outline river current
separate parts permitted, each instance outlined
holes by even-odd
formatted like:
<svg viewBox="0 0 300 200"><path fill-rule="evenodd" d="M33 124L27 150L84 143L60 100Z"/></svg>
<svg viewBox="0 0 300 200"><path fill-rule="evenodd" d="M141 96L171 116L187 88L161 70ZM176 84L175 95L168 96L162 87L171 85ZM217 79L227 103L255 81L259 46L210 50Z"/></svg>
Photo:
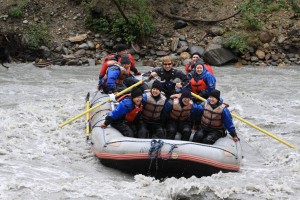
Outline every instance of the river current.
<svg viewBox="0 0 300 200"><path fill-rule="evenodd" d="M85 123L83 117L62 128L58 125L82 112L85 108L85 99L87 92L94 92L97 84L99 66L53 66L39 69L31 64L9 64L10 70L0 67L0 199L8 200L13 199L32 200L49 199L108 200L112 199L125 200L131 199L144 200L222 199L299 199L300 193L300 158L298 150L290 148L282 143L238 120L234 119L238 135L241 140L243 157L240 173L219 173L208 177L196 178L168 178L162 181L141 175L132 176L104 166L99 161L93 154L85 138ZM282 68L276 67L241 67L228 66L224 67L213 67L217 81L217 89L221 90L221 95L225 102L229 103L232 112L283 140L299 148L300 144L300 89L300 67L295 66Z"/></svg>

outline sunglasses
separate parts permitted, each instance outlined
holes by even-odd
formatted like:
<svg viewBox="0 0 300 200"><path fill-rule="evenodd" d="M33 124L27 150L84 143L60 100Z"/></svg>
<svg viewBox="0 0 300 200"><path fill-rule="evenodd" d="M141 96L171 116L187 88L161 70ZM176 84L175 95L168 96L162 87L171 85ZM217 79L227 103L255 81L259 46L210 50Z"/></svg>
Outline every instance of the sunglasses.
<svg viewBox="0 0 300 200"><path fill-rule="evenodd" d="M172 63L163 63L163 65L172 65Z"/></svg>

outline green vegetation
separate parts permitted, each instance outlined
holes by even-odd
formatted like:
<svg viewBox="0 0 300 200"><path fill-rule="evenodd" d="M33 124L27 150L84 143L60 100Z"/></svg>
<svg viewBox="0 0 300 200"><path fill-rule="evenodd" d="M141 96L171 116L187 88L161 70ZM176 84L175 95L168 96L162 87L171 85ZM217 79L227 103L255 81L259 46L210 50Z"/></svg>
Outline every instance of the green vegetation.
<svg viewBox="0 0 300 200"><path fill-rule="evenodd" d="M28 47L33 50L36 50L40 48L40 46L45 45L47 46L48 45L50 41L50 37L47 31L49 30L45 24L33 24L35 25L30 25L28 31L27 29L27 34L26 32L25 37L27 41Z"/></svg>
<svg viewBox="0 0 300 200"><path fill-rule="evenodd" d="M225 33L224 38L225 38L225 42L226 47L237 50L238 52L243 53L250 50L252 46L253 47L257 47L261 45L261 43L257 35L256 36L256 31L261 30L263 24L267 24L271 13L278 11L282 9L287 9L292 8L296 12L298 6L295 0L247 0L240 4L239 9L241 10L241 14L242 18L241 22L238 26L238 32L237 30L230 32ZM251 34L246 32L250 30Z"/></svg>
<svg viewBox="0 0 300 200"><path fill-rule="evenodd" d="M25 7L26 7L27 1L23 0L21 1L20 2L20 3L15 6L11 7L8 12L8 14L10 17L17 18L21 18L23 16Z"/></svg>
<svg viewBox="0 0 300 200"><path fill-rule="evenodd" d="M225 39L224 43L227 48L235 49L239 51L239 52L243 54L244 52L249 51L251 47L248 43L247 41L249 37L248 35L244 33L245 34L239 33L234 33L230 32L232 33L228 33L225 35Z"/></svg>
<svg viewBox="0 0 300 200"><path fill-rule="evenodd" d="M88 14L85 19L85 26L95 31L99 31L108 35L115 39L120 38L126 42L129 43L133 41L144 40L147 36L151 35L155 28L151 17L148 2L147 0L117 0L113 1L120 6L119 12L115 12L113 15L102 17L92 17L92 10L93 6L92 3L85 4L88 11ZM122 10L125 13L121 13ZM117 9L117 6L114 7Z"/></svg>
<svg viewBox="0 0 300 200"><path fill-rule="evenodd" d="M266 23L266 19L267 21L268 19L267 15L271 13L279 10L283 8L288 8L288 3L284 0L247 0L240 5L241 12L243 17L245 21L242 25L246 28L255 30L259 30L260 29L262 24Z"/></svg>

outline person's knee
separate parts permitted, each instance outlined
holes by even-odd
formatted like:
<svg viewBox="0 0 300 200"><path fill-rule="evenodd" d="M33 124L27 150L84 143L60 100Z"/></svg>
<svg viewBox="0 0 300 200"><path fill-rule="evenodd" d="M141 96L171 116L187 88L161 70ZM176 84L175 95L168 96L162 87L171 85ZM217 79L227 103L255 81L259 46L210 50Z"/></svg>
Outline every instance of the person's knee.
<svg viewBox="0 0 300 200"><path fill-rule="evenodd" d="M191 133L191 129L185 128L187 129L183 129L182 134L182 140L188 141L190 137Z"/></svg>
<svg viewBox="0 0 300 200"><path fill-rule="evenodd" d="M195 133L193 138L193 142L202 142L202 140L204 136L203 132L202 131L198 131L196 132Z"/></svg>

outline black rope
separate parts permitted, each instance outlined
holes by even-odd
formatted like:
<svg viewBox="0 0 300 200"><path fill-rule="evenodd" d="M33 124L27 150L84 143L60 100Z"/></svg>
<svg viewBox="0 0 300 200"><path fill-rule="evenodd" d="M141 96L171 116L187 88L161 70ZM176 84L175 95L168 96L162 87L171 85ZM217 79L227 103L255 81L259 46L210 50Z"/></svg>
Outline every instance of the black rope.
<svg viewBox="0 0 300 200"><path fill-rule="evenodd" d="M151 144L148 154L149 158L152 159L157 159L160 154L161 150L161 149L164 144L163 140L160 139L158 140L153 139L150 144Z"/></svg>

